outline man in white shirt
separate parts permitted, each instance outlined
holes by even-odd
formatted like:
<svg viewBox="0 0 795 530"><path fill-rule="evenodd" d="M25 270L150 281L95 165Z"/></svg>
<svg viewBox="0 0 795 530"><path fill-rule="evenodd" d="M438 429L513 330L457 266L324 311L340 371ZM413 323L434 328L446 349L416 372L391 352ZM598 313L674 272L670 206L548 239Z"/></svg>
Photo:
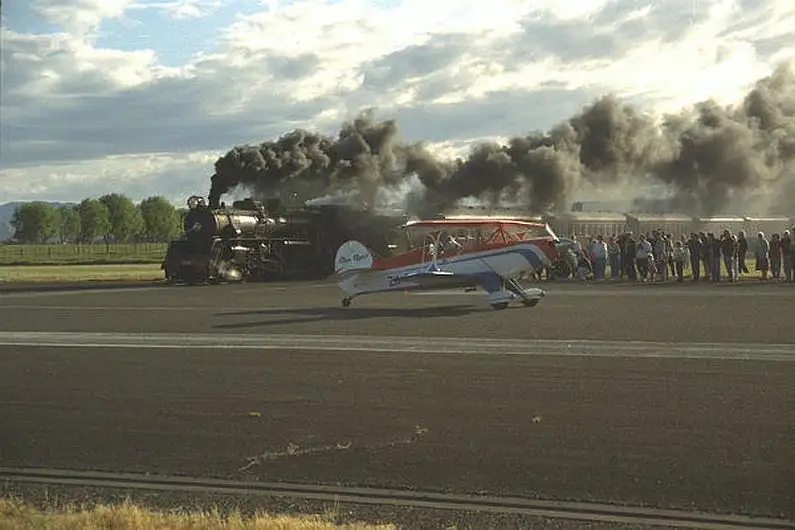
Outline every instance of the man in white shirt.
<svg viewBox="0 0 795 530"><path fill-rule="evenodd" d="M591 255L594 266L594 276L597 281L604 281L607 261L607 246L602 235L598 235L591 248Z"/></svg>
<svg viewBox="0 0 795 530"><path fill-rule="evenodd" d="M636 257L636 264L638 271L638 280L645 283L648 279L650 268L650 260L653 259L652 253L653 249L651 244L647 239L645 235L641 235L637 244Z"/></svg>

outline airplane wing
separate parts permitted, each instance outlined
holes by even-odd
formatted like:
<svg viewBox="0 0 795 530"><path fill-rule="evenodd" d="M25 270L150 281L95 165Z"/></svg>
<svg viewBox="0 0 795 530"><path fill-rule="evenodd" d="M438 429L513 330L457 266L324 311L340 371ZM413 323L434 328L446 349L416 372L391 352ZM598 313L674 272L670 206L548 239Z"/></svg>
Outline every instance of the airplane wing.
<svg viewBox="0 0 795 530"><path fill-rule="evenodd" d="M399 276L399 283L410 282L423 287L453 288L464 287L480 287L489 293L500 291L502 288L502 279L495 273L481 273L465 274L431 268L418 271L414 271L403 274Z"/></svg>

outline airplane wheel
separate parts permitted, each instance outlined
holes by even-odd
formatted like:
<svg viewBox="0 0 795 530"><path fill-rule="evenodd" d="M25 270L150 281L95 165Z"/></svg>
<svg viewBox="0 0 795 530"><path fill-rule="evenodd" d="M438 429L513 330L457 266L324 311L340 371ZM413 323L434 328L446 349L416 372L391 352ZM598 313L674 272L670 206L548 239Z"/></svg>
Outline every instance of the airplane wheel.
<svg viewBox="0 0 795 530"><path fill-rule="evenodd" d="M504 302L502 303L492 304L492 307L496 310L503 310L507 308L509 304L508 302Z"/></svg>
<svg viewBox="0 0 795 530"><path fill-rule="evenodd" d="M523 300L523 305L527 307L535 307L541 301L538 299L531 299L529 300Z"/></svg>
<svg viewBox="0 0 795 530"><path fill-rule="evenodd" d="M341 301L343 307L349 307L351 304L351 298L345 297L347 298L343 298Z"/></svg>

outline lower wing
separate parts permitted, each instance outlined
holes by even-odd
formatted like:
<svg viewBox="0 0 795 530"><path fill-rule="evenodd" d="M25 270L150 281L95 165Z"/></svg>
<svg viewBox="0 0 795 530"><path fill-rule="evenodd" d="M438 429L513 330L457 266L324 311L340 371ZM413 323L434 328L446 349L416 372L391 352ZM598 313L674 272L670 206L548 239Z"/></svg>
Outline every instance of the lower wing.
<svg viewBox="0 0 795 530"><path fill-rule="evenodd" d="M422 287L456 288L459 287L480 287L489 293L502 290L502 279L496 273L488 272L466 274L440 270L423 270L404 274L399 276L400 282L410 282Z"/></svg>

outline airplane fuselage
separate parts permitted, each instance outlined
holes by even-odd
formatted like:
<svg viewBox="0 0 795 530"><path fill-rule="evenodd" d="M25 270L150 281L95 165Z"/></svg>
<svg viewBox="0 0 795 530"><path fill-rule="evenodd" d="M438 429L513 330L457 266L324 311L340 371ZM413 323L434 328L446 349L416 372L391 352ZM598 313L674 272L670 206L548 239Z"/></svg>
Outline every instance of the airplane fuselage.
<svg viewBox="0 0 795 530"><path fill-rule="evenodd" d="M347 294L356 295L371 292L408 291L465 288L483 285L474 278L490 276L497 279L512 278L524 272L532 270L548 262L548 258L535 243L518 243L499 248L460 254L441 255L435 261L429 257L421 263L385 270L371 269L362 271L340 281L340 286Z"/></svg>

